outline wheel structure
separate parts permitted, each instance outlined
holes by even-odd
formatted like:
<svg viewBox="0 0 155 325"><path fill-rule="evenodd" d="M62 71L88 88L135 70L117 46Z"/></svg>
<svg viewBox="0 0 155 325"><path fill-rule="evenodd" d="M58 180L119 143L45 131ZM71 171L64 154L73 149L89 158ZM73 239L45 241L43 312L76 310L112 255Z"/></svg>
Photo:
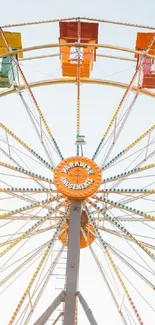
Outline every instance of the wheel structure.
<svg viewBox="0 0 155 325"><path fill-rule="evenodd" d="M2 325L51 324L73 325L78 324L153 324L155 317L154 297L155 293L155 128L154 120L155 84L154 64L155 38L153 27L142 26L83 18L74 18L50 21L34 22L0 27L0 56L1 60L0 81L1 112L0 123L0 300Z"/></svg>

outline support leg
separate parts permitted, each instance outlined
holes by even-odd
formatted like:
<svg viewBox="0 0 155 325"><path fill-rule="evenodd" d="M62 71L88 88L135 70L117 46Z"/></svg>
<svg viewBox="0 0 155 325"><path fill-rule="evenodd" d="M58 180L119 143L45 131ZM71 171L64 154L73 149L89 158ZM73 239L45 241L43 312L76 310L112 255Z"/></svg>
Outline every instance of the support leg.
<svg viewBox="0 0 155 325"><path fill-rule="evenodd" d="M74 325L75 316L76 308L76 295L78 284L79 269L80 249L80 229L82 204L81 201L77 200L72 200L71 203L70 221L69 225L68 246L67 262L66 273L66 293L65 300L64 321L64 325Z"/></svg>
<svg viewBox="0 0 155 325"><path fill-rule="evenodd" d="M61 312L56 319L52 324L53 325L55 325L64 314L65 313Z"/></svg>
<svg viewBox="0 0 155 325"><path fill-rule="evenodd" d="M92 312L89 307L87 303L83 297L79 292L78 295L78 296L81 304L88 319L91 325L98 325L92 313Z"/></svg>
<svg viewBox="0 0 155 325"><path fill-rule="evenodd" d="M47 309L34 324L35 325L42 325L46 324L46 323L51 315L54 311L59 305L63 300L64 302L64 294L62 291L56 298L53 302Z"/></svg>

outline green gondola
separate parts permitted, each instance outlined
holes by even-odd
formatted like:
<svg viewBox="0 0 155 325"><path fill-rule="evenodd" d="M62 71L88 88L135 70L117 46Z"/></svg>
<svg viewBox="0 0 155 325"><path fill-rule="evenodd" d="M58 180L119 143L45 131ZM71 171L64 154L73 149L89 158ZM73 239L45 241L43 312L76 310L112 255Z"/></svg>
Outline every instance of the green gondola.
<svg viewBox="0 0 155 325"><path fill-rule="evenodd" d="M17 73L17 68L16 64L17 60L17 57L4 57L1 62L0 69L0 88L10 88L15 80Z"/></svg>

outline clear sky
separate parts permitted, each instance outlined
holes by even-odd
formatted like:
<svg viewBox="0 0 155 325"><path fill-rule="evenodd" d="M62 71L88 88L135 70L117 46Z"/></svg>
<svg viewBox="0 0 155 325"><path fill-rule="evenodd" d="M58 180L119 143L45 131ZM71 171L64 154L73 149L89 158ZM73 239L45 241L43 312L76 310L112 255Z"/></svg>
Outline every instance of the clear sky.
<svg viewBox="0 0 155 325"><path fill-rule="evenodd" d="M90 1L65 1L57 0L59 1L48 1L48 0L44 2L40 1L20 1L16 0L12 3L11 1L1 3L1 9L3 13L1 20L1 24L9 23L13 23L23 21L44 20L53 18L58 17L58 18L76 16L87 16L119 21L131 22L133 21L140 24L149 24L153 23L154 13L154 1L139 1L141 0L133 1L106 1L102 0Z"/></svg>
<svg viewBox="0 0 155 325"><path fill-rule="evenodd" d="M81 1L55 0L29 0L23 1L16 0L1 1L1 26L11 24L33 21L48 20L58 18L77 17L79 16L146 25L155 26L154 18L155 14L155 0L118 1L110 0ZM75 146L76 124L75 120L76 108L76 86L72 85L58 85L34 89L34 93L63 152L65 157L75 155ZM91 158L104 131L124 92L122 89L92 85L81 85L81 133L86 135L87 145L84 153ZM81 254L81 262L79 287L89 304L95 315L98 325L119 325L123 324L117 312L97 267L93 262L89 249L84 249ZM0 120L9 127L39 152L43 154L42 150L20 101L16 94L1 99L0 106ZM114 156L117 151L122 149L153 124L154 115L154 99L140 95L137 103L118 145L114 151ZM98 58L92 73L93 78L112 80L129 83L134 72L136 64L131 62L102 59ZM60 62L58 58L44 60L22 61L21 66L29 82L46 79L61 78ZM59 34L58 24L50 24L31 27L15 28L11 30L21 32L22 36L23 47L41 44L57 43ZM118 45L134 49L135 45L137 29L114 26L105 24L99 26L99 43ZM0 305L2 309L0 313L0 325L7 325L10 318L10 310L13 311L23 292L31 273L28 272L17 283L4 292L0 299ZM129 288L134 298L145 325L152 325L155 321L155 314L142 300L129 284ZM39 311L29 323L31 325L56 295L56 287L60 284L54 276L42 302ZM124 266L122 270L131 276L131 280L154 306L154 296L145 285L141 283L138 277L130 273ZM116 240L118 248L122 248L132 256L126 243L122 243L120 238L116 239L106 237L114 245ZM126 56L133 58L132 54L127 54L100 48L99 53ZM26 53L24 57L35 55L50 54L59 51L50 49L37 52ZM140 202L141 208L147 211L151 208L155 210L153 203ZM84 315L80 309L79 324L89 324ZM126 168L126 162L122 162L122 164L118 169L114 167L112 174ZM25 249L25 254L32 245L40 245L40 239L36 239ZM148 236L154 237L154 229L146 228ZM135 228L130 225L130 231L134 233L139 231L137 224ZM94 245L98 255L102 260L102 252ZM8 233L15 229L8 226ZM146 235L145 229L141 228L141 232ZM48 321L47 325L52 325L52 321ZM128 324L139 324L132 321ZM20 186L17 179L16 186ZM30 102L28 95L25 98ZM155 280L151 274L150 279ZM121 267L121 261L117 263ZM47 234L48 240L51 235ZM104 257L101 262L105 263ZM154 181L154 174L151 180ZM134 183L134 187L139 185ZM151 266L155 269L152 262ZM109 176L108 170L106 176Z"/></svg>

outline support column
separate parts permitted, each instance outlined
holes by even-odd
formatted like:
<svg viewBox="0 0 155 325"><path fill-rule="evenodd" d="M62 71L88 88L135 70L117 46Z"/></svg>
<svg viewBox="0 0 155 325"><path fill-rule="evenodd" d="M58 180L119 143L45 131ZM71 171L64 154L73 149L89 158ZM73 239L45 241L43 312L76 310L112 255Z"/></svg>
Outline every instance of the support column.
<svg viewBox="0 0 155 325"><path fill-rule="evenodd" d="M92 312L83 296L82 296L80 292L79 291L78 295L80 302L89 321L91 325L98 325L92 313Z"/></svg>
<svg viewBox="0 0 155 325"><path fill-rule="evenodd" d="M42 325L46 324L46 323L51 315L56 309L63 300L64 302L64 292L61 292L52 303L48 308L39 318L34 324L35 325Z"/></svg>
<svg viewBox="0 0 155 325"><path fill-rule="evenodd" d="M67 262L66 271L66 295L65 300L64 321L64 325L74 325L75 316L76 308L76 296L78 285L79 270L80 250L80 227L81 221L82 205L81 201L77 200L71 200L70 221L69 225L68 244Z"/></svg>

